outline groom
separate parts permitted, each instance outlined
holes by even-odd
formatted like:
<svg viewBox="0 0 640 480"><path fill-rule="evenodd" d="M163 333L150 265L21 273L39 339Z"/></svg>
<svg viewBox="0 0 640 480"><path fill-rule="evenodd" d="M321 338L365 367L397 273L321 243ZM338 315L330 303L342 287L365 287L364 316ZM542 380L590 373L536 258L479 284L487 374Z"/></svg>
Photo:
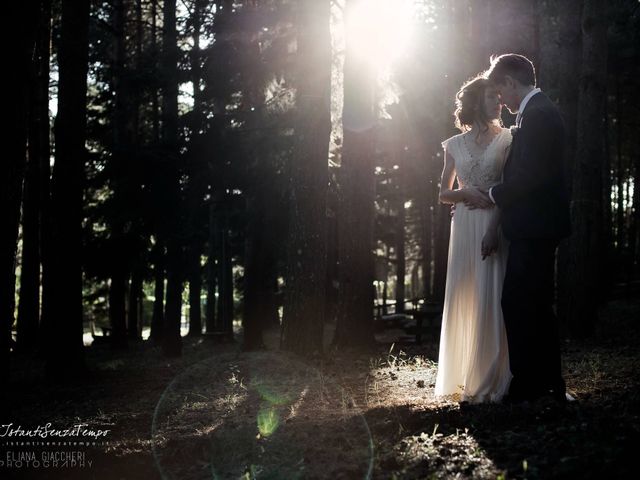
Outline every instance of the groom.
<svg viewBox="0 0 640 480"><path fill-rule="evenodd" d="M561 374L561 363L557 320L553 310L555 253L559 241L570 234L569 203L563 161L564 128L562 119L555 105L536 85L535 71L532 62L523 56L512 53L491 58L491 66L484 75L494 83L504 105L513 113L517 114L512 147L504 168L503 183L493 187L487 192L491 200L500 208L503 233L510 242L506 273L502 295L502 306L509 347L510 366L513 376L507 401L514 402L533 400L550 395L558 401L565 401L565 384ZM478 196L486 193L477 191Z"/></svg>

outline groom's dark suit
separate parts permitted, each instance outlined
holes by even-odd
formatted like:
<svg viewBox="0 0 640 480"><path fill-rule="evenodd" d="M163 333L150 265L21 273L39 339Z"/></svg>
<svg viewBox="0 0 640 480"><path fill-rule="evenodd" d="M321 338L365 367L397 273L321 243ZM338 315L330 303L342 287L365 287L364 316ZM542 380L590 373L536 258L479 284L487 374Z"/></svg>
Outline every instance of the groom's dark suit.
<svg viewBox="0 0 640 480"><path fill-rule="evenodd" d="M561 374L560 353L556 318L553 311L555 251L559 240L570 233L569 198L565 180L563 160L564 128L562 119L555 105L541 92L530 98L521 116L520 128L515 132L511 150L505 166L503 183L492 188L491 195L501 211L503 232L510 241L509 253L502 297L502 305L508 340L510 364L513 377L509 393L514 400L532 399L550 393L564 399L565 387Z"/></svg>

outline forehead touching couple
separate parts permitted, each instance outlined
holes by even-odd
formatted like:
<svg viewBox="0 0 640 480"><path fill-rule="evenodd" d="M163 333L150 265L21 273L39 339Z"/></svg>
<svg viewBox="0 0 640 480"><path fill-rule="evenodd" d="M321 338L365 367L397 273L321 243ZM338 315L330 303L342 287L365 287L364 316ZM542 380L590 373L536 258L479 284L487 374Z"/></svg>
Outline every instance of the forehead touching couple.
<svg viewBox="0 0 640 480"><path fill-rule="evenodd" d="M491 56L491 64L488 70L481 73L464 83L456 95L456 126L463 131L470 130L475 126L484 131L487 125L493 123L500 118L502 105L506 106L512 114L517 114L524 98L536 89L536 77L534 65L529 59L522 55L514 54Z"/></svg>
<svg viewBox="0 0 640 480"><path fill-rule="evenodd" d="M564 125L556 105L536 87L535 68L530 60L518 53L492 57L489 69L464 84L456 96L455 125L463 132L444 141L445 158L440 187L440 202L455 205L451 228L443 317L435 395L460 401L513 403L569 400L562 375L557 323L553 308L555 253L558 242L569 234L569 198L563 168ZM515 128L504 129L499 121L502 105L517 114Z"/></svg>

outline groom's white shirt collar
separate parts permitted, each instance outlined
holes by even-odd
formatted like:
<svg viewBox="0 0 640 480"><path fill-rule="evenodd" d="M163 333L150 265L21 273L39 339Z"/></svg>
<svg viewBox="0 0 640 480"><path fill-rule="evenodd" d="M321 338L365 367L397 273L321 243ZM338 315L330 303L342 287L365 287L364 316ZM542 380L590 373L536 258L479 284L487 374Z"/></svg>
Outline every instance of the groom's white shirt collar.
<svg viewBox="0 0 640 480"><path fill-rule="evenodd" d="M515 122L516 126L519 128L521 124L522 115L526 106L531 98L538 93L541 92L541 88L535 88L529 92L522 100L519 107Z"/></svg>

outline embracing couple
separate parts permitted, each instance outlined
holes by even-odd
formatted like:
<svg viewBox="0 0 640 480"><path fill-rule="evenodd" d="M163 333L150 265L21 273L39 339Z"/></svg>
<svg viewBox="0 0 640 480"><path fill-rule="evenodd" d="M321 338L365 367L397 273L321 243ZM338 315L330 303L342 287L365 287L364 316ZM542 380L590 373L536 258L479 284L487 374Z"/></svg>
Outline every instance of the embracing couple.
<svg viewBox="0 0 640 480"><path fill-rule="evenodd" d="M559 241L570 234L569 199L563 164L564 126L556 106L536 85L534 65L525 57L514 53L492 57L489 70L464 84L456 96L455 125L463 132L444 141L445 159L440 188L440 202L456 205L451 227L446 286L435 395L475 403L493 401L516 403L549 397L561 402L568 398L562 374L557 320L553 311L555 253ZM514 128L503 128L500 119L502 105L517 114Z"/></svg>

